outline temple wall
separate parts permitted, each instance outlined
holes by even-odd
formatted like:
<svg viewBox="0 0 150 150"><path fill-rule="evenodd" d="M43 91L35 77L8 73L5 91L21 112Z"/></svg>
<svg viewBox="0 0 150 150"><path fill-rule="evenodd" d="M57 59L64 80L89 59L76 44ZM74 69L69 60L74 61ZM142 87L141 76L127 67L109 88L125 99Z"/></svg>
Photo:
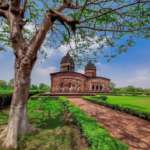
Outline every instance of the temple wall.
<svg viewBox="0 0 150 150"><path fill-rule="evenodd" d="M86 78L85 78L81 76L77 76L77 74L73 75L74 74L70 75L66 75L62 74L64 75L60 74L62 75L53 76L52 79L52 87L51 92L56 93L77 93L84 92L85 90L85 84Z"/></svg>
<svg viewBox="0 0 150 150"><path fill-rule="evenodd" d="M87 91L92 92L109 92L110 91L109 86L109 82L111 81L99 78L94 78L89 80L88 80L87 84L86 82Z"/></svg>
<svg viewBox="0 0 150 150"><path fill-rule="evenodd" d="M61 94L78 93L98 93L102 92L106 93L110 92L109 86L110 80L104 79L106 78L97 77L93 78L89 78L84 75L80 73L72 72L58 72L60 73L52 74L51 75L51 93L56 94Z"/></svg>

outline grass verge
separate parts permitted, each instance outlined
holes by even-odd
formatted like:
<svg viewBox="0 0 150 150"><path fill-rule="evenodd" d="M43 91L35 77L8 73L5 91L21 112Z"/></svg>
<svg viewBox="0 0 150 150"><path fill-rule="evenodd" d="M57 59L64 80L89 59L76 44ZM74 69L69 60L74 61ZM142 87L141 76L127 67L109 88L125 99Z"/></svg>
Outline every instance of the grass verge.
<svg viewBox="0 0 150 150"><path fill-rule="evenodd" d="M105 101L101 99L99 95L96 96L85 96L83 97L84 99L92 102L98 104L106 106L111 108L117 110L128 113L135 116L139 117L146 120L150 120L150 105L148 105L148 103L150 104L150 98L149 100L147 99L145 103L145 100L142 100L146 97L139 97L135 96L137 97L129 96L108 96L107 100ZM141 104L141 106L138 105ZM142 104L143 102L143 106Z"/></svg>

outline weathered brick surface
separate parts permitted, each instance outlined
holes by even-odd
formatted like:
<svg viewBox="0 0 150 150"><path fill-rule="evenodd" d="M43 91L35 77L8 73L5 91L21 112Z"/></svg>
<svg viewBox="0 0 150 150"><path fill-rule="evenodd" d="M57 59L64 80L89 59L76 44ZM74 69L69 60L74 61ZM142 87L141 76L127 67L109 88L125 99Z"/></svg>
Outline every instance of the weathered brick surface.
<svg viewBox="0 0 150 150"><path fill-rule="evenodd" d="M98 93L102 92L106 93L110 92L109 86L110 80L106 78L96 76L96 66L90 62L85 66L85 74L74 72L75 67L73 59L70 55L71 54L67 53L66 56L63 57L60 63L60 71L62 72L52 73L51 76L51 94L54 95L63 95L70 94L68 95L79 94L85 94L89 93L91 96L91 93Z"/></svg>
<svg viewBox="0 0 150 150"><path fill-rule="evenodd" d="M108 93L109 91L109 84L110 80L100 77L96 77L90 78L83 74L78 73L74 72L57 72L59 73L55 73L51 74L51 92L52 94L57 93L83 93L94 92L92 93L103 92Z"/></svg>

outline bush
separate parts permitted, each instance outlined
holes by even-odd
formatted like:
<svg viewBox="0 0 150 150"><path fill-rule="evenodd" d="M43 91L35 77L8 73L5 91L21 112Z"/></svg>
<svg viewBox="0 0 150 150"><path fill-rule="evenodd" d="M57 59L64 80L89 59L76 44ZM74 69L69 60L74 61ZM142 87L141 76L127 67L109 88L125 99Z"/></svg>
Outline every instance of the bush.
<svg viewBox="0 0 150 150"><path fill-rule="evenodd" d="M99 96L100 100L105 101L107 100L107 96L103 96L105 95L101 96L100 97Z"/></svg>
<svg viewBox="0 0 150 150"><path fill-rule="evenodd" d="M0 94L0 109L6 106L9 106L11 102L12 94L13 93L10 93L6 94Z"/></svg>
<svg viewBox="0 0 150 150"><path fill-rule="evenodd" d="M0 109L10 105L11 103L12 96L13 92L11 89L11 91L7 91L3 90L4 91L0 93ZM31 97L31 96L44 92L41 90L31 90L29 94L29 97Z"/></svg>

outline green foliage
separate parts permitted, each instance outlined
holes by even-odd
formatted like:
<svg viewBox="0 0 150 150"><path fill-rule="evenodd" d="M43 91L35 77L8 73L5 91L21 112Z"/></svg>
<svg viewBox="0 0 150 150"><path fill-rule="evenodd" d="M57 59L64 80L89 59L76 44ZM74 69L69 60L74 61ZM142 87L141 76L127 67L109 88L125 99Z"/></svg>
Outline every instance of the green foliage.
<svg viewBox="0 0 150 150"><path fill-rule="evenodd" d="M7 124L8 118L8 111L7 110L3 111L5 110L0 110L0 126L6 124Z"/></svg>
<svg viewBox="0 0 150 150"><path fill-rule="evenodd" d="M131 96L146 95L150 95L150 89L136 88L138 87L130 86L126 86L128 87L116 88L110 88L112 89L111 94L114 95L124 95Z"/></svg>
<svg viewBox="0 0 150 150"><path fill-rule="evenodd" d="M28 110L29 110L28 112L30 120L32 123L36 124L37 127L44 128L48 128L52 127L51 128L55 126L56 124L60 124L61 126L61 115L63 111L61 103L59 101L53 100L49 98L38 98L35 100L30 100L28 103Z"/></svg>
<svg viewBox="0 0 150 150"><path fill-rule="evenodd" d="M63 114L65 111L65 109L67 109L73 118L76 125L81 129L82 133L87 140L90 145L90 149L93 150L125 150L127 149L127 145L123 144L119 141L110 136L108 132L100 125L95 120L88 116L82 111L78 108L69 103L64 97L60 97L60 98L56 100L49 98L39 98L35 100L29 100L28 105L28 111L29 121L35 126L39 128L39 132L37 132L24 136L19 142L19 149L23 150L30 150L35 149L39 150L43 149L47 150L52 149L65 149L80 150L84 148L79 145L79 144L81 140L79 131L75 128L70 127L68 126L64 126ZM0 112L0 123L1 125L6 123L8 118L8 113L6 112Z"/></svg>
<svg viewBox="0 0 150 150"><path fill-rule="evenodd" d="M7 82L4 80L0 80L0 92L4 90L5 91L11 91L13 88L13 79Z"/></svg>
<svg viewBox="0 0 150 150"><path fill-rule="evenodd" d="M3 80L0 80L0 87L4 89L7 88L7 82Z"/></svg>
<svg viewBox="0 0 150 150"><path fill-rule="evenodd" d="M0 108L3 108L10 105L12 97L13 91L12 89L7 90L9 89L5 90L7 89L2 89L4 90L0 90ZM42 90L30 90L29 93L29 97L31 97L31 96L39 94L45 92L45 89L44 91Z"/></svg>
<svg viewBox="0 0 150 150"><path fill-rule="evenodd" d="M84 136L86 137L90 145L90 149L93 150L125 150L127 149L127 145L123 144L119 141L110 136L108 132L100 125L95 120L88 116L82 111L78 108L74 106L66 101L66 98L62 97L61 98L61 99L65 105L68 105L68 109L79 128L81 128L82 131Z"/></svg>
<svg viewBox="0 0 150 150"><path fill-rule="evenodd" d="M92 2L84 0L72 0L71 2L76 6L80 6L79 9L66 8L64 11L60 12L61 16L76 20L79 22L77 25L71 26L65 22L58 20L54 23L53 30L50 31L48 36L46 36L46 41L43 45L47 45L55 48L60 45L66 43L72 42L74 41L76 45L75 48L70 48L71 53L75 57L77 62L83 62L89 59L96 59L95 54L100 53L106 57L108 61L115 57L119 54L126 52L135 42L136 37L146 38L150 38L150 29L149 31L150 17L149 19L150 14L149 1L137 1L137 4L134 0L126 1L119 0L105 1L94 1ZM45 15L49 10L56 10L63 5L63 0L55 0L51 1L39 0L29 0L26 7L25 14L23 20L25 20L26 24L24 27L22 32L25 39L29 40L33 37L35 32L42 23ZM5 45L10 46L10 27L4 19L0 19L1 30L0 37L3 47L5 47ZM103 50L104 46L108 46L114 48L110 53L107 50L105 54ZM92 47L93 43L89 41L90 37L93 41L96 38L95 42L97 46L94 50ZM73 26L74 30L71 30ZM76 36L74 33L76 30ZM88 39L85 38L88 37Z"/></svg>
<svg viewBox="0 0 150 150"><path fill-rule="evenodd" d="M88 96L82 97L86 100L88 100L94 103L95 103L109 107L113 109L114 109L129 113L130 114L143 118L147 120L150 120L150 97L140 96L106 96L108 97L106 101L102 101L99 97L99 95L97 96Z"/></svg>
<svg viewBox="0 0 150 150"><path fill-rule="evenodd" d="M38 90L39 89L37 85L32 84L30 87L30 90Z"/></svg>
<svg viewBox="0 0 150 150"><path fill-rule="evenodd" d="M49 91L50 89L51 88L47 85L43 83L41 83L38 85L33 84L30 86L30 90L34 90L39 91L37 90L41 91L39 90L44 91Z"/></svg>
<svg viewBox="0 0 150 150"><path fill-rule="evenodd" d="M103 95L98 97L100 98L99 99L103 101L106 101L107 100L107 96Z"/></svg>
<svg viewBox="0 0 150 150"><path fill-rule="evenodd" d="M47 90L48 91L49 90L49 86L43 83L40 83L39 85L39 89L42 90Z"/></svg>
<svg viewBox="0 0 150 150"><path fill-rule="evenodd" d="M83 146L82 148L82 145L80 145L81 138L79 133L78 130L72 127L68 126L62 126L64 127L59 127L52 129L46 129L40 130L40 132L26 136L20 140L19 145L19 150L85 150Z"/></svg>
<svg viewBox="0 0 150 150"><path fill-rule="evenodd" d="M60 100L56 100L49 98L39 98L35 100L29 100L28 105L28 113L29 121L34 125L32 126L38 127L38 130L30 134L25 135L25 136L20 139L19 140L19 145L18 150L57 150L84 150L84 148L81 144L81 136L79 130L71 126L64 126L63 117L63 105L61 101ZM9 110L5 110L3 109L0 113L0 127L1 129L1 125L7 124L8 118L8 114Z"/></svg>
<svg viewBox="0 0 150 150"><path fill-rule="evenodd" d="M0 93L0 109L10 105L12 96L12 91L7 91L3 93Z"/></svg>

